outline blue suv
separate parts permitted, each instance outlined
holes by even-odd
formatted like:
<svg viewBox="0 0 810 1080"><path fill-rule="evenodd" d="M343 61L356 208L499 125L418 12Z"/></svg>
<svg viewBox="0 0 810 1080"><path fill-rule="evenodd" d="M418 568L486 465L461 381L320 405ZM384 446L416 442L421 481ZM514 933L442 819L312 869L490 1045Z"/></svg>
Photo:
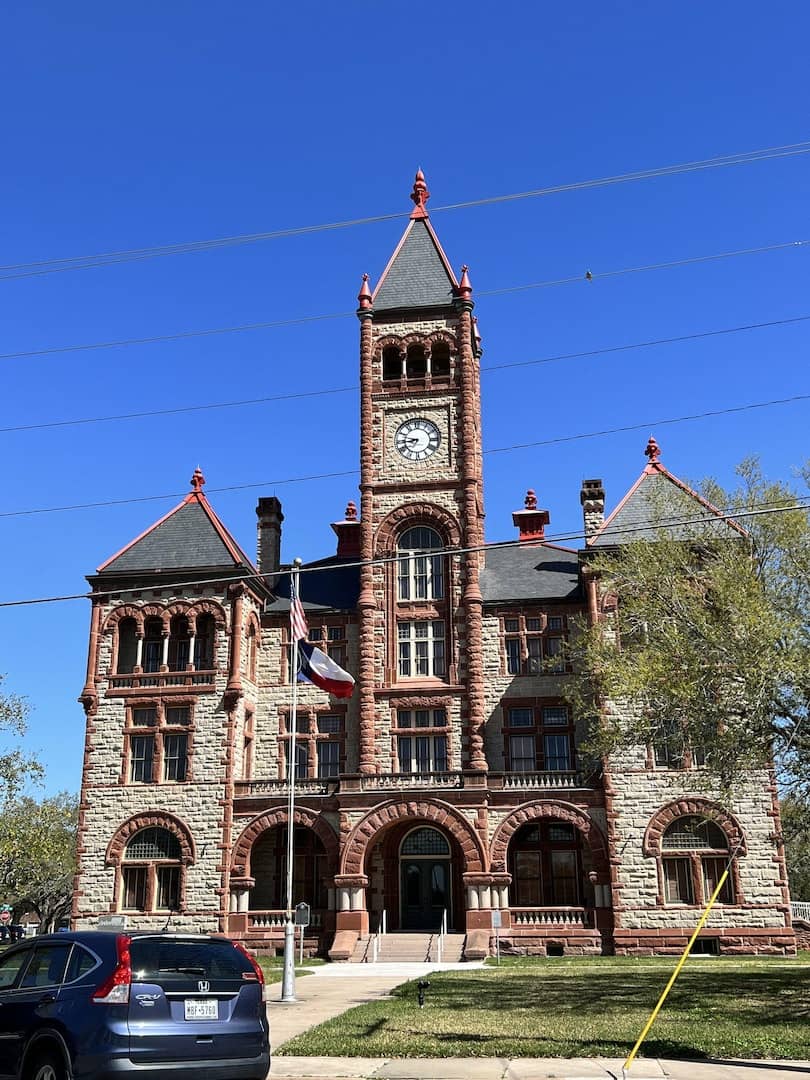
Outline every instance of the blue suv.
<svg viewBox="0 0 810 1080"><path fill-rule="evenodd" d="M113 1080L129 1074L147 1080L192 1076L197 1080L265 1080L270 1068L269 1030L266 1013L263 972L252 956L226 937L155 932L130 934L99 931L77 931L29 939L10 947L0 958L0 1078L19 1080Z"/></svg>

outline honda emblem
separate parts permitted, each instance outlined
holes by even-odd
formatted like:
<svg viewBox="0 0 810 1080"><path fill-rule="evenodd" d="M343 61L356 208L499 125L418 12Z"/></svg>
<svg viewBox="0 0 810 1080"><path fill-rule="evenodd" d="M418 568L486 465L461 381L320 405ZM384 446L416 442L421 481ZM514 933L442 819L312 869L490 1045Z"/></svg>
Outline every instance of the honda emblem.
<svg viewBox="0 0 810 1080"><path fill-rule="evenodd" d="M203 980L198 981L198 988L199 992L204 993L208 993L210 989L210 982Z"/></svg>

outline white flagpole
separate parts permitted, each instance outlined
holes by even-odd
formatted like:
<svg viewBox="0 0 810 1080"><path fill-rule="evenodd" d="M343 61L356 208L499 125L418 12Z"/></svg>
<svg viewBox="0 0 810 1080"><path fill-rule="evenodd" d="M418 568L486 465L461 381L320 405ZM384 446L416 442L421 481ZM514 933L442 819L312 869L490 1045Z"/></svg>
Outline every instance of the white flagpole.
<svg viewBox="0 0 810 1080"><path fill-rule="evenodd" d="M284 961L281 1003L295 1003L295 930L293 918L294 824L294 791L296 767L297 707L297 679L299 658L298 639L295 632L293 606L294 600L299 597L299 569L303 562L299 557L293 561L294 568L291 574L290 632L291 640L291 703L289 725L288 758L288 785L286 915L284 942Z"/></svg>

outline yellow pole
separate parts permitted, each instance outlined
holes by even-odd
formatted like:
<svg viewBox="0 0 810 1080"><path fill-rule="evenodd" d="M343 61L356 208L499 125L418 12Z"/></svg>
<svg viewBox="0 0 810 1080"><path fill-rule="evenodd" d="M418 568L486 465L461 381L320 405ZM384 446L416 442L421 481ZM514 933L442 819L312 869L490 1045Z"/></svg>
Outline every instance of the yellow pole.
<svg viewBox="0 0 810 1080"><path fill-rule="evenodd" d="M728 866L724 871L717 885L700 920L683 952L675 969L646 1024L630 1054L623 1064L623 1074L630 1067L638 1051L654 1022L684 964L699 933L703 927L714 904L728 876L729 871Z"/></svg>

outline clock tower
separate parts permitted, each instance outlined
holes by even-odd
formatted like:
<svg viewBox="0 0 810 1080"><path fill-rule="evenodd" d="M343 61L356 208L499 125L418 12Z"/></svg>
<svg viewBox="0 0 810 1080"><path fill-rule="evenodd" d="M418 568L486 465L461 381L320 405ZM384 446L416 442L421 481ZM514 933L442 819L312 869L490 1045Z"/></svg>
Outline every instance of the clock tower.
<svg viewBox="0 0 810 1080"><path fill-rule="evenodd" d="M393 729L417 723L443 729L440 757L429 762L433 768L487 771L483 745L484 695L481 655L482 601L479 585L483 521L479 362L481 352L466 265L457 280L431 224L426 206L429 194L422 171L418 171L411 196L415 205L407 227L372 294L366 274L359 297L361 393L361 488L362 558L360 612L360 773L384 772L396 739ZM430 758L439 740L425 735L413 745Z"/></svg>

